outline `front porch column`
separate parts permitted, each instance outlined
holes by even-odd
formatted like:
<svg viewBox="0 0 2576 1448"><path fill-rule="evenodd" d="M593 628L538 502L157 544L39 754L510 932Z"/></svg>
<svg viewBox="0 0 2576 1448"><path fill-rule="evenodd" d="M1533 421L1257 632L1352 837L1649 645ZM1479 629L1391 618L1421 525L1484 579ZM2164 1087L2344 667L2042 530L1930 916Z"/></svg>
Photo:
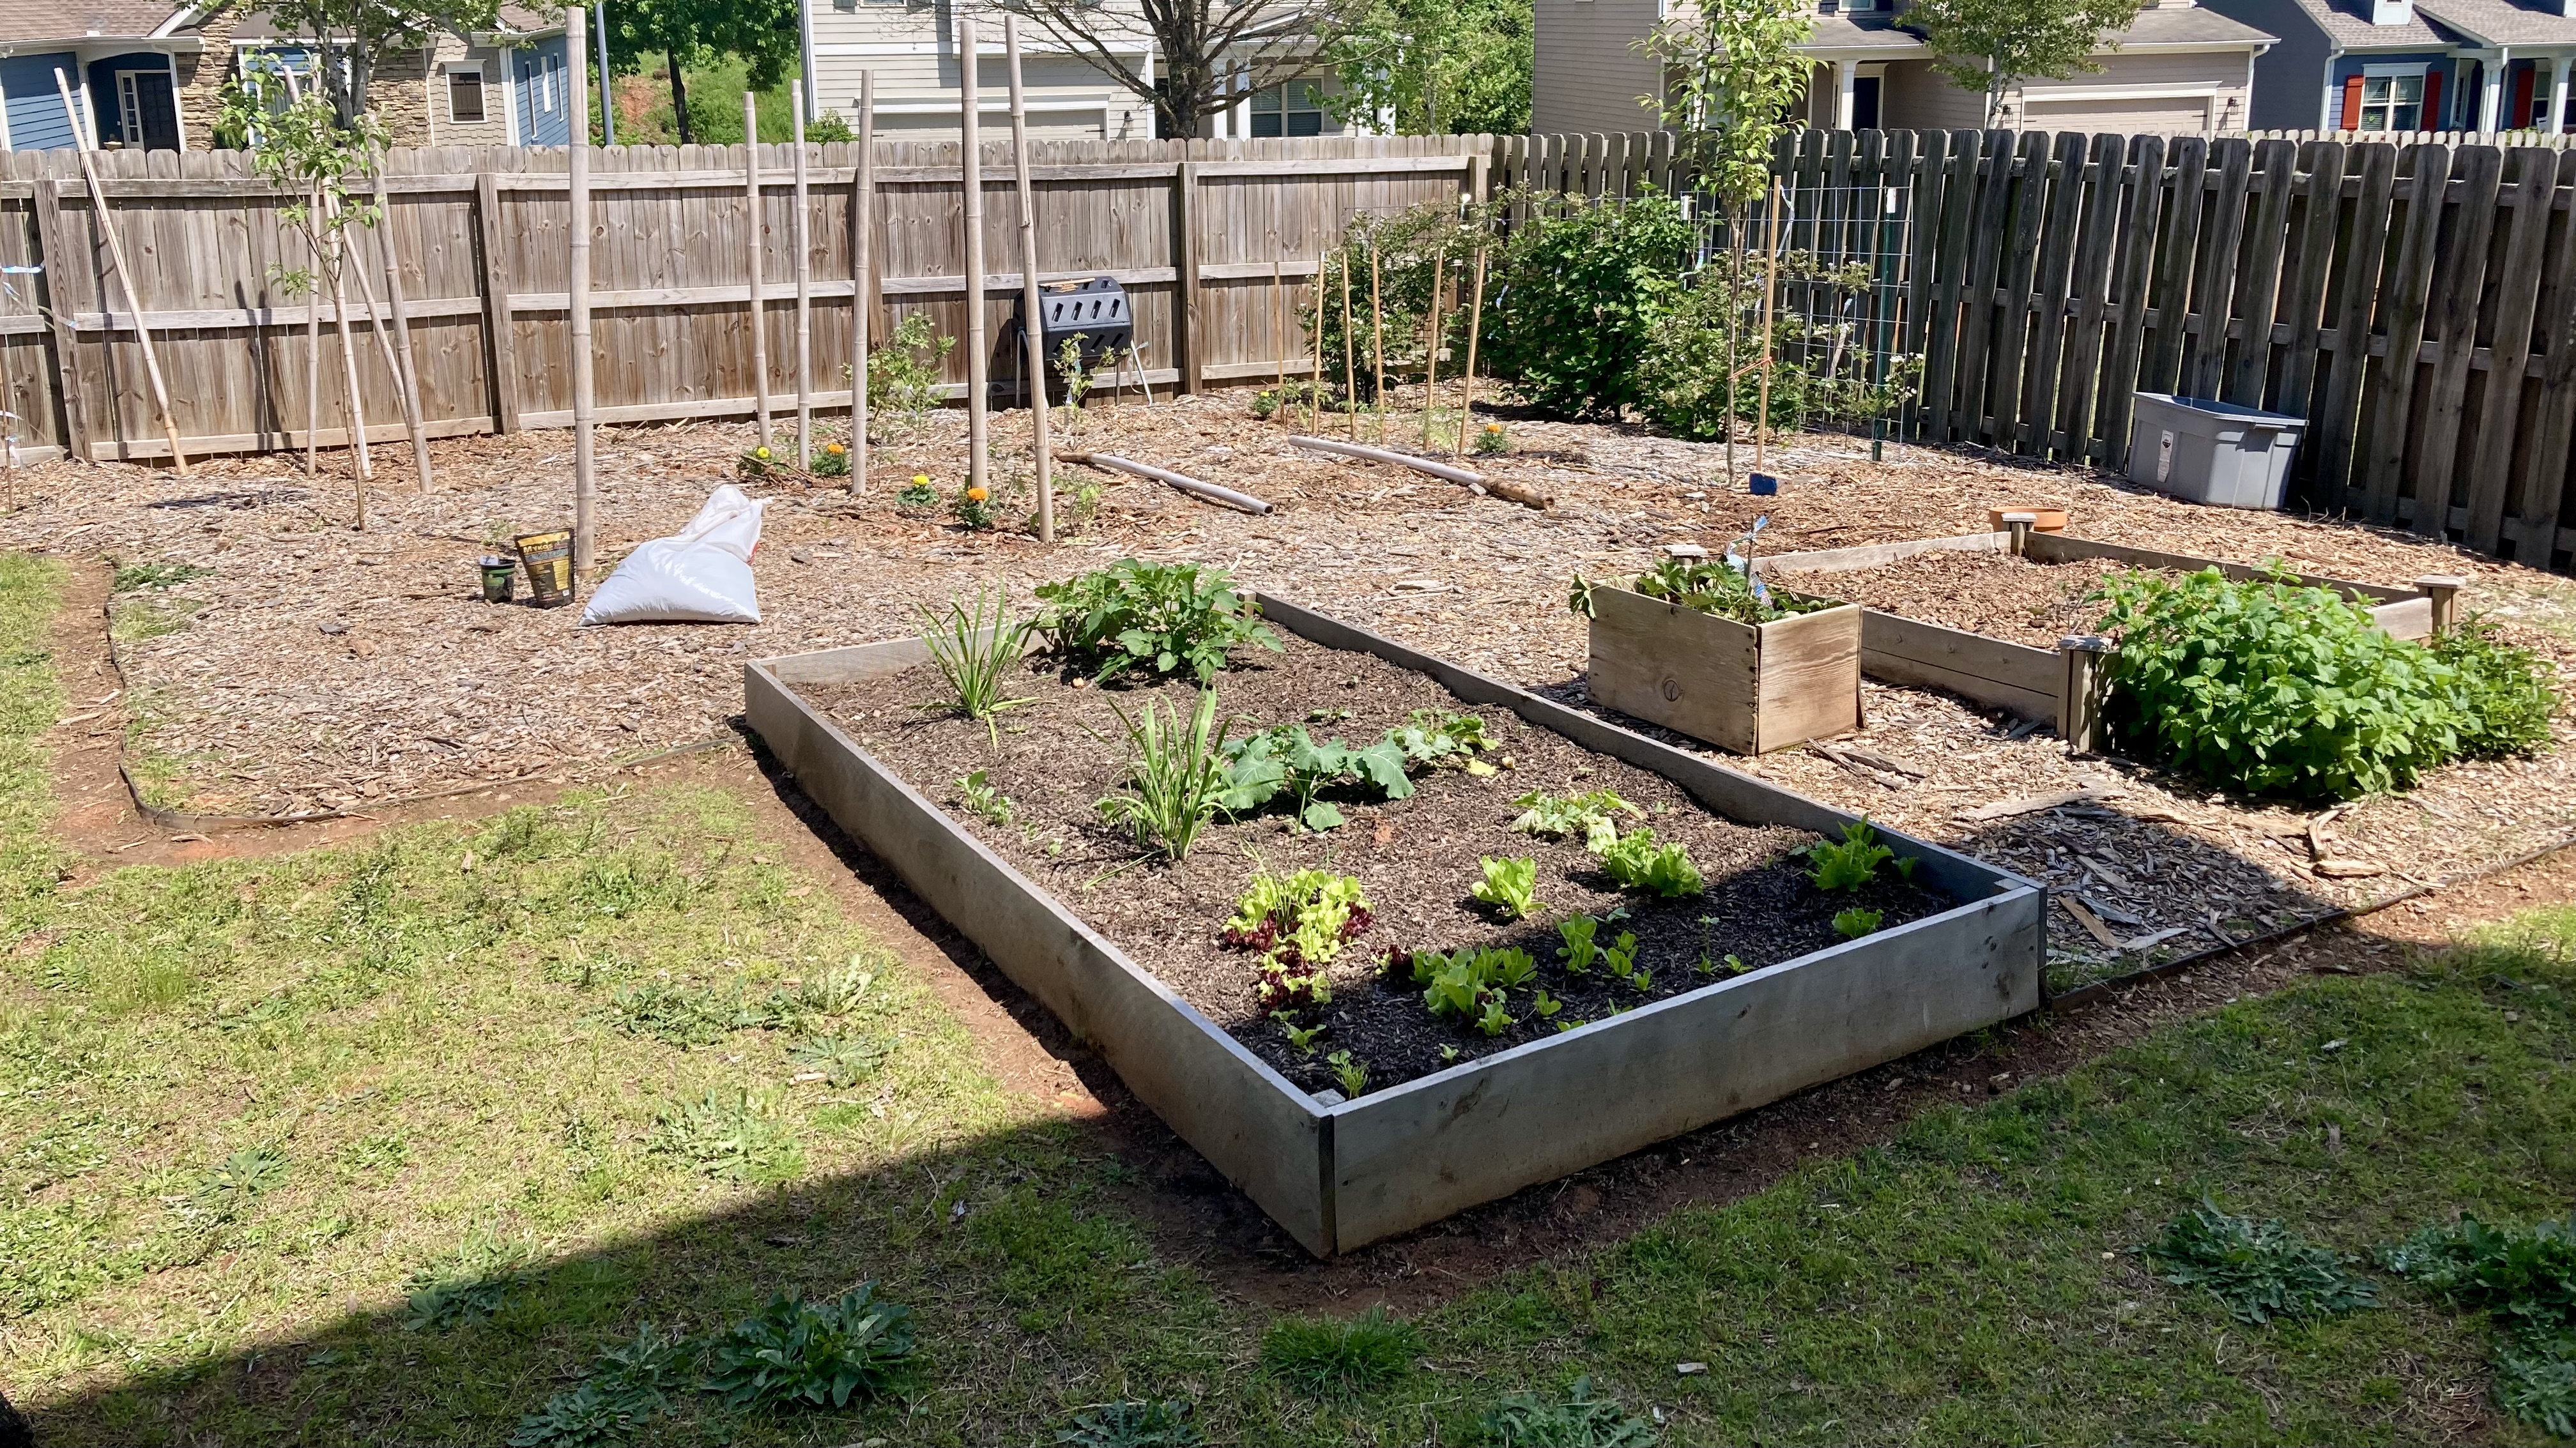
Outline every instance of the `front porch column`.
<svg viewBox="0 0 2576 1448"><path fill-rule="evenodd" d="M2481 64L2482 83L2477 113L2477 131L2482 134L2494 134L2497 130L2503 98L2503 88L2508 62L2501 53L2496 59Z"/></svg>
<svg viewBox="0 0 2576 1448"><path fill-rule="evenodd" d="M2561 55L2556 59L2549 95L2549 108L2545 129L2548 134L2564 134L2572 60L2576 62L2576 57Z"/></svg>
<svg viewBox="0 0 2576 1448"><path fill-rule="evenodd" d="M1857 62L1852 60L1840 60L1835 63L1836 89L1834 129L1851 130L1854 123Z"/></svg>

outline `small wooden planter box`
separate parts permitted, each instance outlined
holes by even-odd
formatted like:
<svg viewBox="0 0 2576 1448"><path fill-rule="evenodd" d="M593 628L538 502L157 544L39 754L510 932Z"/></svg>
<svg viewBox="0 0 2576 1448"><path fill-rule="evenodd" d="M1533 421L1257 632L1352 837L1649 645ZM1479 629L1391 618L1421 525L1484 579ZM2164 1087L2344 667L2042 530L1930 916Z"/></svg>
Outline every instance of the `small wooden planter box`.
<svg viewBox="0 0 2576 1448"><path fill-rule="evenodd" d="M1594 588L1587 685L1592 701L1740 754L1756 755L1860 729L1863 609L1849 603L1754 626L1613 587Z"/></svg>
<svg viewBox="0 0 2576 1448"><path fill-rule="evenodd" d="M745 669L747 717L802 789L1079 1037L1092 1043L1136 1095L1310 1252L1329 1257L2038 1007L2045 893L2030 881L1881 826L1881 839L1957 906L1346 1102L1301 1091L982 844L927 796L877 761L799 695L798 685L849 682L900 672L929 658L918 638L752 661ZM1265 621L1327 647L1370 654L1430 676L1467 705L1506 708L1531 724L1674 781L1708 809L1737 821L1836 833L1855 816L1304 609L1263 597Z"/></svg>
<svg viewBox="0 0 2576 1448"><path fill-rule="evenodd" d="M1905 685L1936 688L2067 731L2064 706L2070 689L2082 689L2094 671L2064 649L2041 648L1867 608L1861 624L1859 667L1868 677ZM1853 572L1929 552L2010 552L2010 533L1952 535L1887 544L1769 556L1757 561L1760 572ZM2043 564L2106 559L2142 568L2194 571L2215 567L2234 580L2255 580L2269 576L2256 567L2034 531L2025 542L2023 556ZM2450 598L2429 592L2320 577L2293 577L2291 581L2326 587L2369 607L2377 627L2401 639L2422 639L2435 631L2437 610L2447 615Z"/></svg>

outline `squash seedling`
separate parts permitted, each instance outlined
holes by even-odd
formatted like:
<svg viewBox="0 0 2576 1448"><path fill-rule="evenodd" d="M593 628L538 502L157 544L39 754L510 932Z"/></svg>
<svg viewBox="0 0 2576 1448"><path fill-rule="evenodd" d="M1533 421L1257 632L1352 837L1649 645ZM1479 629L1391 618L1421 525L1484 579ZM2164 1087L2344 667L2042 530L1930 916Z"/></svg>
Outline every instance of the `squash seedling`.
<svg viewBox="0 0 2576 1448"><path fill-rule="evenodd" d="M971 813L999 827L1008 827L1013 821L1014 803L989 782L987 770L978 769L955 781L965 808Z"/></svg>

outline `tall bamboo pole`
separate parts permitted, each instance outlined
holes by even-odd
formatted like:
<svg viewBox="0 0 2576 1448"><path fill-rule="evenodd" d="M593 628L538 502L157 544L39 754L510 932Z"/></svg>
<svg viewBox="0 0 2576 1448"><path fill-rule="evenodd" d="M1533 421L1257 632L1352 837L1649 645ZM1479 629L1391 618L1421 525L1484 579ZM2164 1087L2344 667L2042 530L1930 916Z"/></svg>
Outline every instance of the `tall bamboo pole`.
<svg viewBox="0 0 2576 1448"><path fill-rule="evenodd" d="M79 159L90 193L98 227L109 251L111 262L126 293L139 349L155 404L160 413L176 472L183 477L191 473L162 373L144 317L143 305L130 270L91 153L97 141L83 122L82 115L73 99L63 70L55 68L56 84L78 145Z"/></svg>
<svg viewBox="0 0 2576 1448"><path fill-rule="evenodd" d="M567 69L570 100L568 166L568 334L571 368L575 510L572 585L577 592L587 586L596 567L596 517L595 388L591 304L591 240L593 224L590 203L589 95L582 6L567 7L567 53L576 59Z"/></svg>
<svg viewBox="0 0 2576 1448"><path fill-rule="evenodd" d="M1373 358L1377 442L1382 446L1386 441L1387 416L1386 381L1385 374L1380 253L1376 238L1372 235L1370 264Z"/></svg>
<svg viewBox="0 0 2576 1448"><path fill-rule="evenodd" d="M391 210L385 176L380 166L375 176L375 196L378 215L375 231L385 266L395 368L405 408L406 422L414 452L419 488L425 494L433 489L434 477L428 447L400 268L391 234ZM361 268L361 282L365 288L365 271Z"/></svg>
<svg viewBox="0 0 2576 1448"><path fill-rule="evenodd" d="M1473 295L1470 310L1469 334L1461 404L1462 412L1457 449L1453 456L1463 458L1467 446L1469 429L1472 424L1472 413L1486 258L1484 246L1480 240L1474 263Z"/></svg>
<svg viewBox="0 0 2576 1448"><path fill-rule="evenodd" d="M1056 541L1052 488L1050 420L1048 406L1037 243L1032 195L1031 162L1016 15L1004 16L1014 166L1019 219L1022 283L1023 330L1031 397L1033 442L1040 542Z"/></svg>
<svg viewBox="0 0 2576 1448"><path fill-rule="evenodd" d="M794 214L791 233L795 247L795 361L797 457L799 470L810 469L812 456L812 380L810 196L805 136L805 98L802 80L791 80Z"/></svg>
<svg viewBox="0 0 2576 1448"><path fill-rule="evenodd" d="M1780 184L1775 176L1771 186L1763 278L1764 292L1761 315L1762 353L1757 390L1757 412L1754 467L1758 473L1765 465L1765 448L1768 430L1768 404L1773 356L1773 319L1776 290L1781 192Z"/></svg>
<svg viewBox="0 0 2576 1448"><path fill-rule="evenodd" d="M980 102L978 86L976 29L972 14L959 19L961 154L968 379L969 487L989 490L987 460L987 395L989 386L984 293L983 206L980 158Z"/></svg>
<svg viewBox="0 0 2576 1448"><path fill-rule="evenodd" d="M1426 342L1426 390L1422 418L1422 444L1427 449L1433 445L1432 421L1436 396L1436 360L1441 329L1445 252L1445 248L1435 252L1434 283L1428 308Z"/></svg>
<svg viewBox="0 0 2576 1448"><path fill-rule="evenodd" d="M1359 439L1359 426L1356 408L1355 334L1350 263L1346 243L1340 258L1342 309L1344 313L1345 371L1346 392L1345 401L1346 419L1351 442Z"/></svg>
<svg viewBox="0 0 2576 1448"><path fill-rule="evenodd" d="M354 345L345 285L345 261L348 253L345 232L335 229L331 237L329 270L336 329L343 358L344 410L355 454L358 478L372 481L372 461L367 438L364 404L360 391Z"/></svg>
<svg viewBox="0 0 2576 1448"><path fill-rule="evenodd" d="M875 90L873 69L861 73L860 120L854 181L852 256L853 294L852 315L853 377L850 494L864 493L867 484L870 413L868 397L870 344L876 302L873 281L874 178L873 165Z"/></svg>
<svg viewBox="0 0 2576 1448"><path fill-rule="evenodd" d="M764 242L765 224L757 133L757 99L748 89L743 95L745 135L746 238L749 287L749 324L755 407L759 445L766 447L773 441L764 301Z"/></svg>
<svg viewBox="0 0 2576 1448"><path fill-rule="evenodd" d="M1324 299L1322 289L1324 283L1327 256L1319 251L1318 266L1310 295L1314 316L1311 332L1313 368L1310 380L1309 409L1309 434L1317 433L1320 426L1320 393L1323 359L1322 327Z"/></svg>
<svg viewBox="0 0 2576 1448"><path fill-rule="evenodd" d="M1285 390L1285 347L1287 343L1287 308L1283 264L1274 258L1274 326L1277 339L1275 346L1277 365L1278 408L1283 419L1289 404Z"/></svg>

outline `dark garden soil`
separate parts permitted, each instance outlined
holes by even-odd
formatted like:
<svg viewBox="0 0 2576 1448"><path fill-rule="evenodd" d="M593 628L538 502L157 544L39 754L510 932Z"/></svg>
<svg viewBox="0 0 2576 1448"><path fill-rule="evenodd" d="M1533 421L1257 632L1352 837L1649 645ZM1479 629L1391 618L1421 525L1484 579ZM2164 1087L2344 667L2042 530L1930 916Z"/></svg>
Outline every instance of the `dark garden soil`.
<svg viewBox="0 0 2576 1448"><path fill-rule="evenodd" d="M1754 969L1840 942L1831 918L1850 906L1883 911L1883 928L1947 909L1949 899L1886 872L1859 893L1818 891L1791 854L1816 838L1803 830L1739 825L1709 812L1668 781L1490 709L1479 712L1497 744L1489 777L1452 769L1417 772L1411 797L1383 802L1347 789L1335 796L1349 823L1321 835L1292 830L1282 809L1214 822L1180 864L1143 860L1130 838L1101 824L1093 804L1119 787L1130 755L1115 707L1133 717L1150 703L1189 711L1194 693L1186 682L1106 689L1077 687L1042 656L1013 691L1032 701L1003 715L1000 737L942 707L949 693L930 665L861 686L813 686L807 692L872 754L942 804L989 846L1282 1073L1312 1092L1336 1086L1326 1055L1342 1050L1367 1067L1373 1091L1443 1069L1445 1046L1465 1061L1711 983L1731 953ZM1255 999L1255 953L1223 946L1219 931L1259 868L1279 873L1323 867L1361 880L1374 921L1331 965L1332 1002L1298 1014L1293 1024L1328 1028L1302 1052ZM1219 687L1238 734L1276 723L1305 722L1314 735L1364 746L1420 708L1462 709L1435 681L1365 655L1330 650L1289 637L1283 654L1244 652ZM1685 842L1706 883L1702 895L1671 901L1619 891L1577 841L1549 841L1509 831L1518 794L1609 789L1649 812L1658 839ZM1564 1003L1553 1019L1538 1018L1526 988L1509 997L1516 1024L1493 1038L1426 1009L1420 988L1377 967L1388 948L1452 951L1469 946L1520 946L1541 964L1533 984ZM1599 966L1578 976L1558 962L1557 920L1623 907L1630 913L1600 936L1633 930L1648 988L1618 982ZM1469 895L1484 857L1533 856L1544 910L1526 922L1506 922ZM1001 825L963 809L958 780L977 768L1010 800L1012 820Z"/></svg>
<svg viewBox="0 0 2576 1448"><path fill-rule="evenodd" d="M2110 576L2129 571L2128 566L2108 560L2044 563L2005 554L1939 551L1843 572L1807 572L1765 569L1765 575L1784 588L1855 603L1911 619L2039 647L2053 647L2065 635L2090 632L2104 605L2084 600Z"/></svg>

